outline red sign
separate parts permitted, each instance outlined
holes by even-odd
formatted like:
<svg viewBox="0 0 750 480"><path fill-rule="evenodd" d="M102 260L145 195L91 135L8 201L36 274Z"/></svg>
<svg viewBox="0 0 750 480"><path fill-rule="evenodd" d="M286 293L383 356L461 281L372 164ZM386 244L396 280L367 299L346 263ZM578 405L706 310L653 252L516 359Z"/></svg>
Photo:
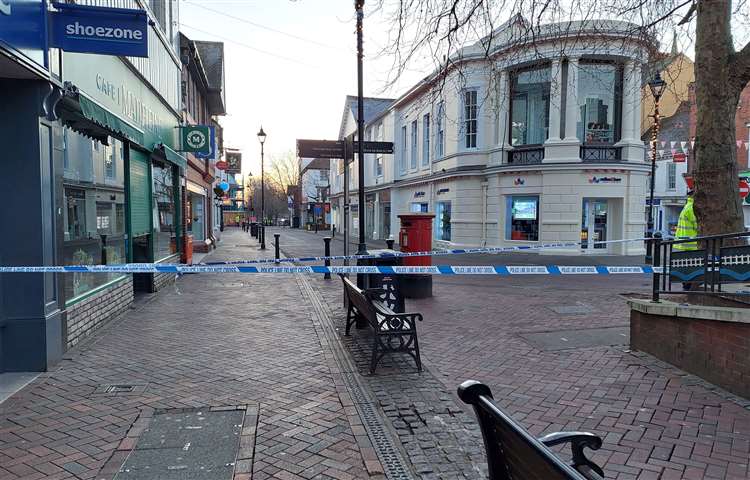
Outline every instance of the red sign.
<svg viewBox="0 0 750 480"><path fill-rule="evenodd" d="M330 203L326 203L324 208L326 213L330 213Z"/></svg>
<svg viewBox="0 0 750 480"><path fill-rule="evenodd" d="M220 161L216 162L216 168L222 170L226 170L228 167L228 163L225 161Z"/></svg>
<svg viewBox="0 0 750 480"><path fill-rule="evenodd" d="M677 163L681 163L685 162L687 157L685 153L675 153L673 156L673 162Z"/></svg>
<svg viewBox="0 0 750 480"><path fill-rule="evenodd" d="M739 179L739 193L740 197L744 199L745 198L750 194L750 184L748 184L747 180L743 179Z"/></svg>

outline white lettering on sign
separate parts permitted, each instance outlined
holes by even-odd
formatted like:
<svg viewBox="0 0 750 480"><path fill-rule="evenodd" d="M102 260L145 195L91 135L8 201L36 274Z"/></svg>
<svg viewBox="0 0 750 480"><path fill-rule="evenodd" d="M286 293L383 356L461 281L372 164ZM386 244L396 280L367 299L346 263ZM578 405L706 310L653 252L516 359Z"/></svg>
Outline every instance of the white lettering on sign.
<svg viewBox="0 0 750 480"><path fill-rule="evenodd" d="M96 85L98 90L113 100L120 108L123 114L136 124L153 133L159 135L159 125L163 125L161 119L154 111L149 108L132 92L123 85L119 87L105 79L101 74L97 74L96 79Z"/></svg>
<svg viewBox="0 0 750 480"><path fill-rule="evenodd" d="M143 32L138 29L118 28L86 25L82 25L77 20L75 23L66 25L65 32L69 35L74 35L80 37L93 37L103 39L130 40L135 40L139 41L143 39Z"/></svg>
<svg viewBox="0 0 750 480"><path fill-rule="evenodd" d="M4 0L0 0L0 13L9 16L11 15L11 5L7 4Z"/></svg>

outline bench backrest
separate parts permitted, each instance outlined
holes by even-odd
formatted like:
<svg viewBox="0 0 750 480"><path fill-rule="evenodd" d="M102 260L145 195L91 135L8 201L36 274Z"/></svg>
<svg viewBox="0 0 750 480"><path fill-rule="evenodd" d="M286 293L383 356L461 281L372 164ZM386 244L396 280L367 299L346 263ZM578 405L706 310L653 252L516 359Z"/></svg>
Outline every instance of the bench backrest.
<svg viewBox="0 0 750 480"><path fill-rule="evenodd" d="M494 404L489 388L482 384L476 383L466 388L467 382L459 388L459 395L464 402L472 405L478 418L487 454L490 480L513 480L517 479L536 480L550 480L563 479L586 480L584 476L555 456L553 452L504 413Z"/></svg>
<svg viewBox="0 0 750 480"><path fill-rule="evenodd" d="M347 297L358 312L370 321L377 321L375 308L372 303L368 300L363 291L347 278L342 276L342 278Z"/></svg>

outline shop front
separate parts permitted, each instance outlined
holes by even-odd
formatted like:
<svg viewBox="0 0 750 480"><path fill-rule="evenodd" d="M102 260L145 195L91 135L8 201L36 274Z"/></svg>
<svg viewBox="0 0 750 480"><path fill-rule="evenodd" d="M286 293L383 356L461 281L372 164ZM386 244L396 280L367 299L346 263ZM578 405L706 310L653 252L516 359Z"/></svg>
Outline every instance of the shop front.
<svg viewBox="0 0 750 480"><path fill-rule="evenodd" d="M206 253L211 249L212 242L209 236L209 222L207 216L210 206L208 203L208 193L205 187L188 180L187 183L186 222L186 229L187 235L192 237L193 249L195 252Z"/></svg>

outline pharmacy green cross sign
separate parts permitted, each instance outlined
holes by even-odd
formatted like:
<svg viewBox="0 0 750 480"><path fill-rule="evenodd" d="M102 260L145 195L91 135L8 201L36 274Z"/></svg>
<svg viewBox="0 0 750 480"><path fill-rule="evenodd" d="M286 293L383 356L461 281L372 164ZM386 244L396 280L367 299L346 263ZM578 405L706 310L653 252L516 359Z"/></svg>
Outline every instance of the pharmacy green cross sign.
<svg viewBox="0 0 750 480"><path fill-rule="evenodd" d="M182 151L203 154L211 154L210 130L209 126L199 125L181 127Z"/></svg>

